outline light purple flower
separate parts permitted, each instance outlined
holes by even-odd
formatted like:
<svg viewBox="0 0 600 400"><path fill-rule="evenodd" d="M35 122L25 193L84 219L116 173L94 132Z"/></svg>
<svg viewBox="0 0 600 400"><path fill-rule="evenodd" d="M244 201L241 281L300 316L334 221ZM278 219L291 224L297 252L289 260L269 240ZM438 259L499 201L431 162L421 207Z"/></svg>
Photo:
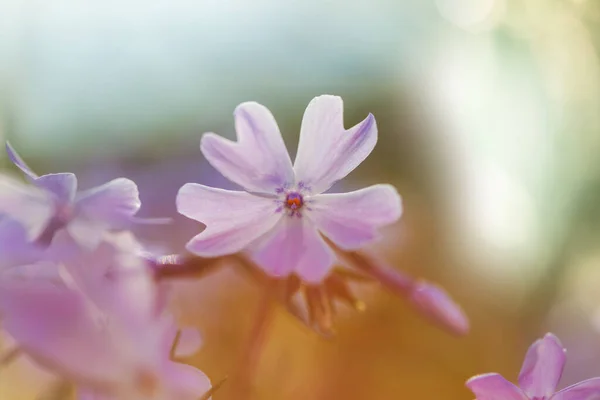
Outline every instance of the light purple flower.
<svg viewBox="0 0 600 400"><path fill-rule="evenodd" d="M132 253L132 241L123 233L102 242L94 252L82 252L80 258L71 258L64 274L64 285L39 279L29 280L0 280L0 313L3 317L3 327L34 360L78 384L82 391L82 398L97 398L119 400L161 399L196 399L210 389L210 383L202 372L192 367L174 362L170 357L176 331L172 319L159 306L153 277L144 260Z"/></svg>
<svg viewBox="0 0 600 400"><path fill-rule="evenodd" d="M389 185L377 185L346 194L322 194L337 181L343 178L360 164L371 152L377 141L376 119L371 115L350 129L344 129L342 98L325 95L312 99L303 117L298 152L293 166L275 120L267 108L254 102L243 103L236 108L234 115L238 142L233 142L212 133L205 134L201 141L201 151L211 164L230 180L242 186L246 191L231 191L190 183L183 186L177 195L177 208L181 214L206 224L207 228L187 244L188 250L201 256L215 257L250 249L256 262L271 276L283 277L295 272L306 282L319 283L330 271L335 259L334 254L321 236L325 235L344 251L356 249L378 237L378 228L396 221L401 216L401 200L395 189Z"/></svg>
<svg viewBox="0 0 600 400"><path fill-rule="evenodd" d="M64 229L77 244L86 249L92 249L96 247L106 231L125 228L141 206L137 187L133 181L123 178L115 179L103 185L77 193L77 179L73 173L58 173L39 176L34 173L7 142L6 147L9 157L33 185L27 185L9 176L0 175L0 212L18 220L26 229L29 239L45 245L49 245L57 232Z"/></svg>
<svg viewBox="0 0 600 400"><path fill-rule="evenodd" d="M527 353L518 378L519 386L513 384L495 372L476 376L468 380L466 385L475 395L477 400L590 400L600 398L600 378L592 378L570 386L557 392L556 388L561 377L566 359L566 351L562 346L558 338L549 332L543 338L538 340L531 345Z"/></svg>

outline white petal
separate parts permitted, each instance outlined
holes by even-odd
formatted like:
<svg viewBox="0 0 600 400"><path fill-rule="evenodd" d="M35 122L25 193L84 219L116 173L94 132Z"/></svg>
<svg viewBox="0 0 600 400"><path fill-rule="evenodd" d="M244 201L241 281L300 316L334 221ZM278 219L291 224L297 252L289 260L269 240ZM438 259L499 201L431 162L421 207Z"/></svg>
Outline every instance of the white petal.
<svg viewBox="0 0 600 400"><path fill-rule="evenodd" d="M326 244L310 221L305 217L293 217L285 216L272 231L268 233L256 243L253 252L253 257L257 264L262 267L267 274L276 277L284 277L295 271L305 282L318 283L329 273L335 259L333 252Z"/></svg>
<svg viewBox="0 0 600 400"><path fill-rule="evenodd" d="M260 197L244 192L213 188L198 184L188 183L179 190L176 201L178 210L181 214L206 224L206 229L190 241L187 246L188 250L201 256L212 257L235 253L242 250L250 243L271 229L283 215L276 212L277 206L274 199Z"/></svg>
<svg viewBox="0 0 600 400"><path fill-rule="evenodd" d="M325 194L314 196L310 203L310 217L321 232L343 249L347 250L356 249L378 237L377 229L394 222L400 217L402 211L401 200L395 188L390 185L381 184L369 187L353 192L341 194Z"/></svg>
<svg viewBox="0 0 600 400"><path fill-rule="evenodd" d="M230 180L252 192L273 193L279 188L294 183L294 176L290 158L275 120L267 108L255 102L247 102L239 105L234 112L236 130L238 141L234 142L214 134L210 133L205 134L201 141L201 151L212 166Z"/></svg>
<svg viewBox="0 0 600 400"><path fill-rule="evenodd" d="M359 165L372 151L377 141L377 127L374 117L370 114L361 122L348 130L344 129L343 114L343 103L341 97L326 95L315 98L310 102L303 117L298 151L294 166L297 182L301 182L310 189L313 194L321 193L329 188L337 181L343 178Z"/></svg>

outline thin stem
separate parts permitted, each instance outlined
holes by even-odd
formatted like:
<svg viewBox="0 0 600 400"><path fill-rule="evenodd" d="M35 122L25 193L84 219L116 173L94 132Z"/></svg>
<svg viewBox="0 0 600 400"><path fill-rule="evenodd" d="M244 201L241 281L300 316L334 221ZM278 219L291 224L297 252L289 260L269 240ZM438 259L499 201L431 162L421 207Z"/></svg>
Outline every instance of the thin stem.
<svg viewBox="0 0 600 400"><path fill-rule="evenodd" d="M402 297L408 296L414 288L416 282L410 276L391 267L384 261L376 257L372 254L367 254L362 252L346 251L341 249L331 241L325 238L328 243L334 250L340 258L349 264L365 272L377 280L387 289L393 293Z"/></svg>
<svg viewBox="0 0 600 400"><path fill-rule="evenodd" d="M241 360L239 366L237 382L234 399L239 400L252 399L252 387L264 348L266 341L267 335L274 317L275 304L273 300L273 294L275 281L269 281L265 286L256 312L253 325L246 346L243 351Z"/></svg>

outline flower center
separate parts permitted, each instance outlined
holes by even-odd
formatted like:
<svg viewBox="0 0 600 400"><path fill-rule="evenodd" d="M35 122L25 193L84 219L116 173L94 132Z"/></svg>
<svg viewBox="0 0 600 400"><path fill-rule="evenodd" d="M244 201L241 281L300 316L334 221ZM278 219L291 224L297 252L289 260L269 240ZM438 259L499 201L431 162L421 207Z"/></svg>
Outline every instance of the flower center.
<svg viewBox="0 0 600 400"><path fill-rule="evenodd" d="M285 207L293 211L297 211L298 210L302 207L304 203L302 195L296 192L289 192L286 196L285 203Z"/></svg>

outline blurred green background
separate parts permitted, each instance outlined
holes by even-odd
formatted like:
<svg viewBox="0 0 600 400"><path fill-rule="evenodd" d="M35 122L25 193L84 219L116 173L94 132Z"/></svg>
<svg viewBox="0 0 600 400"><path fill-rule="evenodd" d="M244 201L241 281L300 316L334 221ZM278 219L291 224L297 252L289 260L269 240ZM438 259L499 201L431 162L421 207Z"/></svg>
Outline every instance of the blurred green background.
<svg viewBox="0 0 600 400"><path fill-rule="evenodd" d="M463 382L473 374L495 371L515 380L528 344L549 330L557 334L570 353L562 384L600 375L600 2L593 0L354 0L350 1L134 0L0 0L0 131L40 173L75 171L83 188L120 176L132 177L140 186L143 216L175 216L175 223L164 228L148 227L136 232L150 248L164 252L179 251L200 226L175 214L174 193L185 181L232 187L202 159L198 146L202 132L213 131L234 139L232 110L241 102L254 99L272 109L291 152L295 152L302 113L312 97L325 93L341 95L345 101L345 121L348 128L372 112L378 121L379 142L374 152L344 183L343 190L381 182L393 183L404 198L405 215L376 248L397 268L442 284L464 307L473 324L470 336L453 338L421 319L402 300L382 291L376 284L358 287L368 309L363 313L342 313L334 340L322 339L279 309L256 375L255 399L470 399ZM227 267L200 281L178 282L174 307L181 320L203 331L204 347L191 361L216 381L234 371L251 325L260 289L245 276ZM48 391L55 379L23 360L0 372L0 399L28 400ZM230 383L214 396L215 400L234 399Z"/></svg>

